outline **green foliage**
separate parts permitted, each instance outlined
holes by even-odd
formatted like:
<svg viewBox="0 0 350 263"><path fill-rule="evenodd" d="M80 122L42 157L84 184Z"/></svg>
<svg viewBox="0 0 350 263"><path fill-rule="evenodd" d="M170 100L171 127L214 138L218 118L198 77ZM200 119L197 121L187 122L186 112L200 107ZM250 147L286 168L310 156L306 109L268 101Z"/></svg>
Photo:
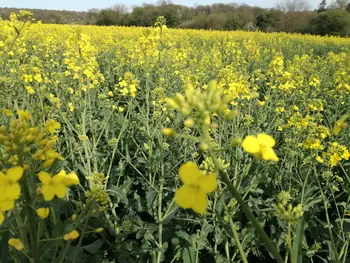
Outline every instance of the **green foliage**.
<svg viewBox="0 0 350 263"><path fill-rule="evenodd" d="M350 13L343 10L329 10L319 14L313 18L310 24L309 31L310 33L320 35L333 35L345 37L350 35Z"/></svg>
<svg viewBox="0 0 350 263"><path fill-rule="evenodd" d="M283 16L283 14L281 11L275 10L269 10L259 15L256 19L256 25L260 30L265 31L271 31L280 23Z"/></svg>

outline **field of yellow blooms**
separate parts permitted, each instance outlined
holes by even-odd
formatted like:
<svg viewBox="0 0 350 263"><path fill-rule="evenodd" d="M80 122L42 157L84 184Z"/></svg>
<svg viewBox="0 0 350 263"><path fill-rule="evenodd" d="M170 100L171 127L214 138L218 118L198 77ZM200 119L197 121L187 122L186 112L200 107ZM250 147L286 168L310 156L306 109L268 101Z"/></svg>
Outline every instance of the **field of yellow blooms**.
<svg viewBox="0 0 350 263"><path fill-rule="evenodd" d="M346 262L350 256L350 132L348 125L350 110L350 39L295 35L279 33L204 31L167 29L165 18L159 17L152 28L104 27L68 25L48 25L35 22L30 12L22 11L18 15L12 14L8 21L0 22L0 262L58 263L75 262L127 263L274 262Z"/></svg>

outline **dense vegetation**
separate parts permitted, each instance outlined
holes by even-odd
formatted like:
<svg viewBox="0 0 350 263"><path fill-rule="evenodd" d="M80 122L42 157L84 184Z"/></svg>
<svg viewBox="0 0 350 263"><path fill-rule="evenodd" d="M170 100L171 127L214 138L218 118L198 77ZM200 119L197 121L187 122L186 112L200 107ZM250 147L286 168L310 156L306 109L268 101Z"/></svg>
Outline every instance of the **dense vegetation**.
<svg viewBox="0 0 350 263"><path fill-rule="evenodd" d="M11 14L11 21L0 21L0 194L0 262L48 263L85 262L121 263L148 262L156 263L243 262L345 262L349 258L350 196L350 135L348 126L350 103L350 39L342 38L240 31L228 32L166 28L164 17L159 17L153 28L33 24L30 12L21 12L18 16Z"/></svg>
<svg viewBox="0 0 350 263"><path fill-rule="evenodd" d="M44 10L31 10L37 19L45 23L68 24L79 24L102 25L109 26L113 25L126 26L140 26L151 27L158 16L164 16L167 21L167 26L171 28L205 29L220 30L240 30L272 32L307 33L311 34L348 36L350 33L350 4L327 5L325 0L321 2L317 10L312 11L308 11L307 6L297 6L301 2L308 3L303 0L284 0L289 2L274 9L265 9L246 5L232 4L224 4L202 5L191 7L173 4L166 1L162 1L156 5L146 4L134 7L130 10L125 5L116 5L110 8L101 10L95 9L85 12L58 11ZM0 11L0 16L4 19L8 18L11 12L16 12L19 10L8 8L2 8Z"/></svg>

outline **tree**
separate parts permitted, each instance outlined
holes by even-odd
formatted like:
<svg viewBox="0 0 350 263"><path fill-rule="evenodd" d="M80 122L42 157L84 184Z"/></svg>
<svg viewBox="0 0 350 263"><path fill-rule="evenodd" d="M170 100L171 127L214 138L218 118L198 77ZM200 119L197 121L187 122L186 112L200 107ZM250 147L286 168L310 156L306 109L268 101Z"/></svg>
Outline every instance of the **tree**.
<svg viewBox="0 0 350 263"><path fill-rule="evenodd" d="M268 10L256 17L256 25L260 30L265 31L276 31L276 25L280 23L282 16L283 13L281 11L277 10Z"/></svg>
<svg viewBox="0 0 350 263"><path fill-rule="evenodd" d="M276 7L281 10L285 12L295 12L306 11L310 9L310 6L307 0L282 0L282 2L278 3Z"/></svg>
<svg viewBox="0 0 350 263"><path fill-rule="evenodd" d="M328 9L346 9L348 2L348 0L336 0L331 3L330 4L328 7Z"/></svg>
<svg viewBox="0 0 350 263"><path fill-rule="evenodd" d="M346 8L346 11L349 12L350 12L350 2L349 2Z"/></svg>
<svg viewBox="0 0 350 263"><path fill-rule="evenodd" d="M339 9L346 9L348 2L348 0L336 0L336 4Z"/></svg>
<svg viewBox="0 0 350 263"><path fill-rule="evenodd" d="M119 13L122 14L128 13L128 7L126 5L122 4L116 4L114 5L110 8L110 9Z"/></svg>
<svg viewBox="0 0 350 263"><path fill-rule="evenodd" d="M344 10L329 10L319 14L311 20L309 31L310 33L320 35L335 35L344 37L350 35L350 14Z"/></svg>
<svg viewBox="0 0 350 263"><path fill-rule="evenodd" d="M322 0L322 1L319 5L319 7L317 11L319 13L326 11L326 8L327 4L326 0Z"/></svg>

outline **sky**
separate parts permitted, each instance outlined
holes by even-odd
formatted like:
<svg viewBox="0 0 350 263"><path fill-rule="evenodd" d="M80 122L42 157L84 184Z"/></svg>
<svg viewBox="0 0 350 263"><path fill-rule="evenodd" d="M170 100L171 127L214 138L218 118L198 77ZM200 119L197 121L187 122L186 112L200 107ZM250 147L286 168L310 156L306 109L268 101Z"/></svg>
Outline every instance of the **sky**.
<svg viewBox="0 0 350 263"><path fill-rule="evenodd" d="M88 9L95 8L101 9L113 6L115 4L122 3L128 6L139 5L144 3L153 4L157 3L157 0L129 0L127 1L109 0L46 0L0 0L0 7L32 8L43 9L66 10L83 11L87 11ZM229 3L236 2L233 0L200 0L173 0L173 4L178 4L190 6L199 5L199 4L203 5L217 3ZM256 0L240 0L235 3L242 3L247 4L253 6L258 6L266 8L274 7L279 0L266 0L262 1ZM318 5L321 0L309 0L311 7L314 8Z"/></svg>

